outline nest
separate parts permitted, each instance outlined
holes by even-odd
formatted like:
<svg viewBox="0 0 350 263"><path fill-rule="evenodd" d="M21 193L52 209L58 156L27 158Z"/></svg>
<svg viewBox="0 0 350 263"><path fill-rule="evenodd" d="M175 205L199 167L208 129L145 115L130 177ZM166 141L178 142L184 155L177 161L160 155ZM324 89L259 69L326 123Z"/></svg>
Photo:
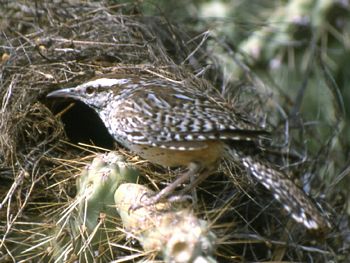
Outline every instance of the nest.
<svg viewBox="0 0 350 263"><path fill-rule="evenodd" d="M69 237L70 226L57 227L57 223L73 201L76 195L75 181L83 169L99 153L114 150L141 172L144 182L160 185L171 180L178 171L170 171L152 165L116 145L94 112L79 102L55 101L45 99L47 92L63 87L72 86L99 74L132 70L144 73L162 75L176 80L189 78L196 74L196 85L203 90L222 94L228 102L251 113L250 117L262 122L268 115L277 127L280 120L272 112L277 109L264 101L271 101L271 91L242 67L242 80L223 78L223 71L215 57L207 51L208 40L205 34L195 33L191 35L179 29L184 27L172 24L163 17L148 17L141 14L137 3L108 5L97 3L39 3L33 4L17 2L7 4L1 12L8 12L9 20L2 20L2 37L0 147L1 204L0 209L1 230L0 259L17 262L30 259L37 262L54 262L62 251L57 248L62 231ZM275 216L284 213L279 205L271 202L271 196L249 180L245 171L233 164L224 162L217 173L203 183L198 191L199 201L198 217L208 219L218 239L215 255L219 261L260 261L273 260L308 261L311 257L313 261L323 262L342 258L338 253L342 244L337 230L325 240L306 233L302 227L288 225L288 216ZM104 229L109 239L99 240L98 257L103 263L119 258L133 258L136 246L122 229L122 224L118 218L108 218L112 225ZM155 258L155 254L151 252L135 256L134 260ZM74 251L70 256L70 260L74 260L73 254L81 260L93 260ZM213 86L220 87L225 86L224 90L216 90ZM120 247L111 247L111 243L118 243ZM325 186L318 183L319 190ZM295 171L304 169L299 167Z"/></svg>

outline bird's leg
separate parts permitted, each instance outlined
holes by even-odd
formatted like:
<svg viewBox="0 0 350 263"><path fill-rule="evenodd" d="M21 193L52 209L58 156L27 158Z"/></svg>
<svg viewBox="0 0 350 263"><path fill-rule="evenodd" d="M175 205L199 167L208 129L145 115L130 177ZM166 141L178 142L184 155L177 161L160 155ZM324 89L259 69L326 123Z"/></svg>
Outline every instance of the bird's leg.
<svg viewBox="0 0 350 263"><path fill-rule="evenodd" d="M205 170L192 180L191 180L190 184L186 186L183 190L181 190L179 194L180 196L183 195L189 191L194 189L210 175L211 175L212 171L213 170L207 169ZM192 194L193 196L193 193Z"/></svg>
<svg viewBox="0 0 350 263"><path fill-rule="evenodd" d="M200 165L196 163L192 162L193 163L190 163L188 167L188 171L184 173L173 182L167 186L154 196L151 198L151 202L154 204L158 202L162 199L168 196L173 193L176 188L190 179L200 171Z"/></svg>
<svg viewBox="0 0 350 263"><path fill-rule="evenodd" d="M200 171L201 167L199 164L193 162L191 163L190 163L188 167L188 171L187 171L180 176L173 182L160 191L155 195L151 197L145 202L144 202L140 205L130 207L130 210L135 210L141 207L141 206L145 206L157 204L160 200L165 198L174 192L175 189L180 185L187 181L196 174ZM175 199L170 198L170 201L175 201L176 199L179 200L176 196Z"/></svg>
<svg viewBox="0 0 350 263"><path fill-rule="evenodd" d="M204 170L204 171L200 173L196 176L191 176L190 179L190 183L186 186L180 192L175 195L168 198L169 203L170 202L177 202L187 200L191 200L192 202L193 207L197 207L196 206L198 199L197 194L196 187L202 182L211 174L212 170ZM185 194L190 191L191 191L191 196Z"/></svg>

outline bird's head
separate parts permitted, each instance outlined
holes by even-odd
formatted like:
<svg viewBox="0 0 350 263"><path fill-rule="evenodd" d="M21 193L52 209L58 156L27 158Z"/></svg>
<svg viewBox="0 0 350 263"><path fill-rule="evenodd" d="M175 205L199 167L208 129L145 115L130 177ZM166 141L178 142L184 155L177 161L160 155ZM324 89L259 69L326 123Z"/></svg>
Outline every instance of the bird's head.
<svg viewBox="0 0 350 263"><path fill-rule="evenodd" d="M101 77L84 83L72 88L66 88L58 90L52 92L47 95L48 98L57 97L70 98L81 101L90 107L98 111L104 107L112 98L120 87L124 86L130 82L130 79L125 78L111 77Z"/></svg>

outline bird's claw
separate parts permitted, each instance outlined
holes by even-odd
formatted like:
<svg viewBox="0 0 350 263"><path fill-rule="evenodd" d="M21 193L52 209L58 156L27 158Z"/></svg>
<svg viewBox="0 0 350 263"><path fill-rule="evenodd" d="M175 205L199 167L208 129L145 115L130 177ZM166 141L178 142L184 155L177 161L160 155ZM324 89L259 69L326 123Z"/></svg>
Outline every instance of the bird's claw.
<svg viewBox="0 0 350 263"><path fill-rule="evenodd" d="M137 210L141 208L143 208L151 206L156 205L161 201L162 197L157 194L153 195L149 193L144 193L140 198L139 202L134 204L130 206L128 210L128 214ZM168 204L182 202L193 201L193 200L192 196L188 195L173 195L165 200Z"/></svg>
<svg viewBox="0 0 350 263"><path fill-rule="evenodd" d="M145 207L152 205L153 205L158 201L153 201L154 194L146 192L144 193L143 193L139 199L139 202L136 203L130 206L128 210L128 212L129 216L131 212L134 212L139 209ZM145 200L143 200L144 198ZM146 196L146 199L145 198Z"/></svg>

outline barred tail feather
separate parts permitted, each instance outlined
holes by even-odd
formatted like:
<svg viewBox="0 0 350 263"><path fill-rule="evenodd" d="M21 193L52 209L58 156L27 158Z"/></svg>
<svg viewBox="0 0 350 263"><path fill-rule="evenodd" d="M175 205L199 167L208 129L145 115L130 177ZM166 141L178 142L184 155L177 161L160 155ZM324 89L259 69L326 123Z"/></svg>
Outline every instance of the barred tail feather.
<svg viewBox="0 0 350 263"><path fill-rule="evenodd" d="M233 149L229 149L231 154L235 160L240 162L264 187L271 191L274 197L282 204L284 208L296 222L303 224L307 228L311 230L323 230L330 229L331 226L327 219L323 216L311 198L300 188L291 181L284 173L269 165L254 159L254 157L247 155L242 152Z"/></svg>

